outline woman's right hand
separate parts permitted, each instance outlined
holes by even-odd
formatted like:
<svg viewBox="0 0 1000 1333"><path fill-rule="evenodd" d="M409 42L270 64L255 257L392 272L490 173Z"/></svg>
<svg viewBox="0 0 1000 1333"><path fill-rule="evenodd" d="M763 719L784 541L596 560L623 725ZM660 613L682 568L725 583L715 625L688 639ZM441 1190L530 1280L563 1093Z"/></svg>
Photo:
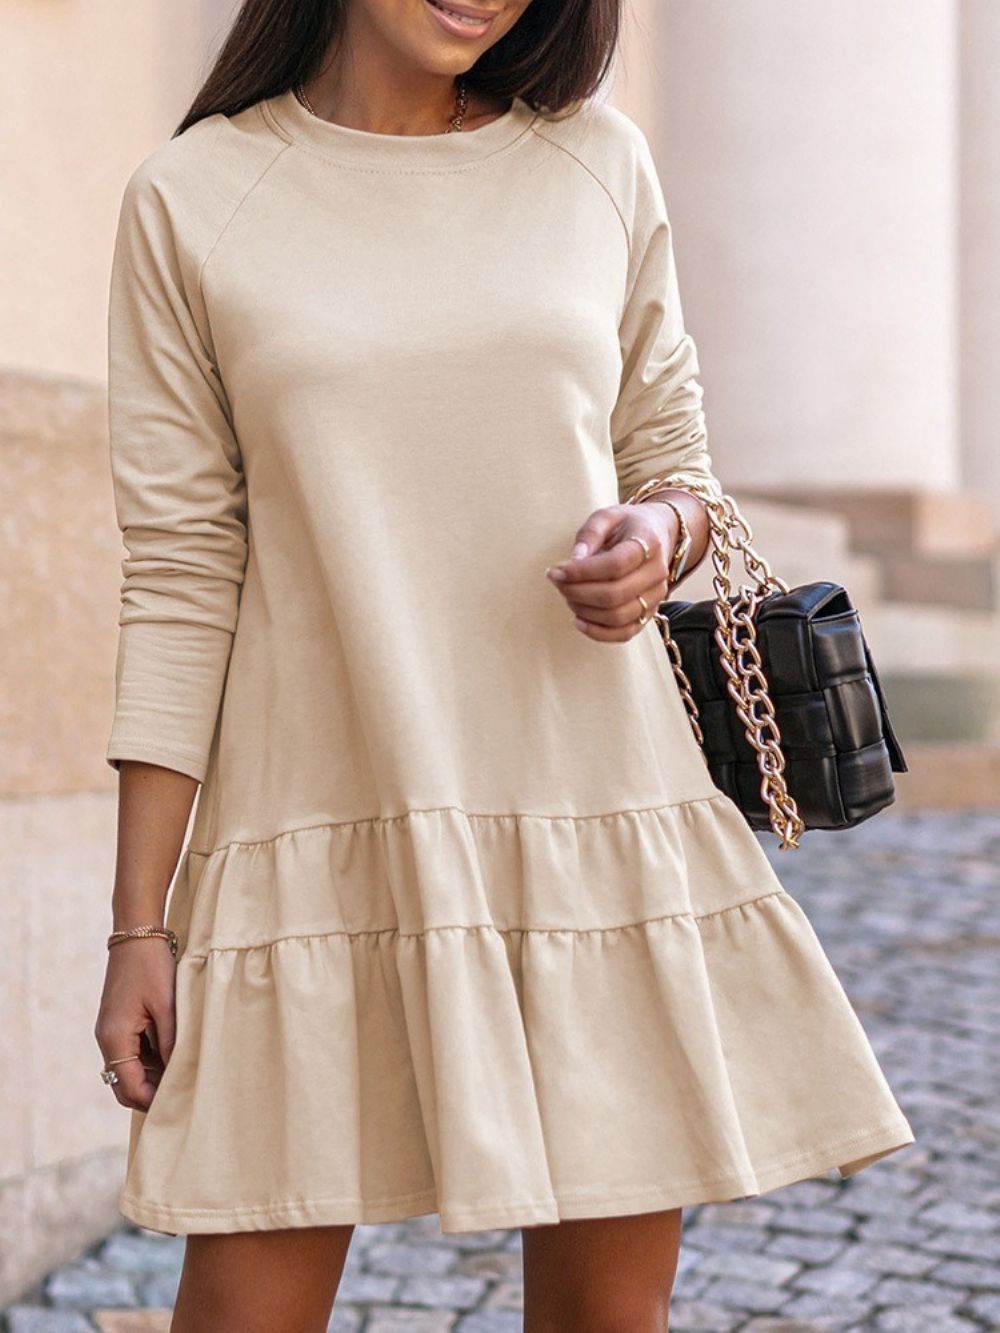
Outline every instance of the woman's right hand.
<svg viewBox="0 0 1000 1333"><path fill-rule="evenodd" d="M173 1047L176 1033L175 1002L176 961L165 938L148 935L124 940L110 947L103 991L94 1034L105 1062L135 1055L141 1057L113 1065L119 1081L110 1085L118 1102L128 1108L145 1111L150 1105Z"/></svg>

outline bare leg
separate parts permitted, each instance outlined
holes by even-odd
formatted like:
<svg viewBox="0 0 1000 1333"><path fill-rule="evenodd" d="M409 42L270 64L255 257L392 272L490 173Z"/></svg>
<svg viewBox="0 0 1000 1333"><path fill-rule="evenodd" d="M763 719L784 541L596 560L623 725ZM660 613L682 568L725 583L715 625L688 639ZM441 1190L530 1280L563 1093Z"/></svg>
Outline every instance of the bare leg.
<svg viewBox="0 0 1000 1333"><path fill-rule="evenodd" d="M525 1333L664 1333L668 1328L669 1305L679 1259L681 1208L622 1217L583 1219L522 1228L525 1299Z"/></svg>
<svg viewBox="0 0 1000 1333"><path fill-rule="evenodd" d="M291 1228L283 1230L187 1235L181 1277L170 1333L325 1333L353 1234L353 1225Z"/></svg>

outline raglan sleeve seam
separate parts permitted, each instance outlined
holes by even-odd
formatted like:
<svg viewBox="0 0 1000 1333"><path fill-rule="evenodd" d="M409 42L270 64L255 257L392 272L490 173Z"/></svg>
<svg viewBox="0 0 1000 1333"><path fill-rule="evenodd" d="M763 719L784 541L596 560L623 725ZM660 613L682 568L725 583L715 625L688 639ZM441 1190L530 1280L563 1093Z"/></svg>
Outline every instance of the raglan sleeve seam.
<svg viewBox="0 0 1000 1333"><path fill-rule="evenodd" d="M685 324L673 244L673 229L659 176L646 135L630 120L630 132L625 138L628 168L619 174L627 180L632 202L623 210L629 241L629 256L619 328L621 375L618 396L611 416L610 431L618 483L619 501L624 502L641 484L653 477L670 477L678 487L701 484L718 493L722 488L713 473L708 443L697 347Z"/></svg>
<svg viewBox="0 0 1000 1333"><path fill-rule="evenodd" d="M113 717L105 759L116 770L125 757L168 765L202 780L206 772L233 643L248 552L248 514L242 455L196 287L199 265L194 224L185 223L185 195L155 157L140 165L128 180L122 197L113 253L108 306L108 413L110 460L115 512L124 543Z"/></svg>

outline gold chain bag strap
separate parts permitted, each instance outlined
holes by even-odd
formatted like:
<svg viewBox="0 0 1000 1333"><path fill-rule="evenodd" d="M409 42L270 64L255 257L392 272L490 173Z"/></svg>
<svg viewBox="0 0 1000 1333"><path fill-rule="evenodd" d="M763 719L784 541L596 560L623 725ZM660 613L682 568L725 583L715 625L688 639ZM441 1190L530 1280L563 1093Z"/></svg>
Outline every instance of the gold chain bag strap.
<svg viewBox="0 0 1000 1333"><path fill-rule="evenodd" d="M906 761L890 720L885 696L857 611L845 587L825 579L788 588L753 547L751 527L715 480L684 472L644 483L629 499L634 503L672 487L697 495L705 504L709 525L714 597L701 602L661 601L652 615L663 638L692 728L716 785L732 799L752 827L776 832L782 850L796 846L805 829L849 829L877 813L895 800L894 772L907 772ZM733 595L732 552L739 551L748 576ZM731 726L731 701L747 741Z"/></svg>
<svg viewBox="0 0 1000 1333"><path fill-rule="evenodd" d="M625 503L638 503L659 490L672 487L693 492L705 503L709 524L716 626L714 637L727 680L727 689L756 757L761 778L760 793L768 808L771 827L780 840L780 850L798 847L805 825L787 786L781 737L757 642L756 613L761 602L771 591L789 592L789 586L772 572L766 560L752 547L753 531L731 496L696 479L651 478L630 496ZM698 746L705 744L698 710L668 618L657 608L652 615L659 625ZM750 582L741 583L733 601L731 572L732 550L740 552Z"/></svg>

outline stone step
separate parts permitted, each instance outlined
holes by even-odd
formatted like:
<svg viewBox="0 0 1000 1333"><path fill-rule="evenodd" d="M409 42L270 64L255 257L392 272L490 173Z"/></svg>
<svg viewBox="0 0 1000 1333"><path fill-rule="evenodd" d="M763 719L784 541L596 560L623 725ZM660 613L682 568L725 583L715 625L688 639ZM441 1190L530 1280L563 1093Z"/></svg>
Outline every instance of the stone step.
<svg viewBox="0 0 1000 1333"><path fill-rule="evenodd" d="M910 772L895 775L897 804L902 809L1000 809L1000 745L961 742L911 743L905 749Z"/></svg>
<svg viewBox="0 0 1000 1333"><path fill-rule="evenodd" d="M879 676L886 696L888 709L900 741L906 744L947 742L987 744L1000 743L1000 681L986 677L973 678L943 673L917 672L901 673L878 664Z"/></svg>
<svg viewBox="0 0 1000 1333"><path fill-rule="evenodd" d="M1000 555L995 553L983 556L950 556L930 557L905 553L888 553L879 562L878 589L881 597L887 601L941 606L972 610L1000 610Z"/></svg>
<svg viewBox="0 0 1000 1333"><path fill-rule="evenodd" d="M969 678L997 679L1000 660L1000 615L979 611L889 602L875 602L865 614L865 632L879 663L902 674L921 673Z"/></svg>
<svg viewBox="0 0 1000 1333"><path fill-rule="evenodd" d="M755 491L748 488L746 493L764 496L772 501L792 505L804 505L833 512L846 520L851 548L874 555L911 554L927 557L983 557L995 552L998 542L997 524L991 505L979 497L960 492L902 489L866 490L792 485Z"/></svg>

